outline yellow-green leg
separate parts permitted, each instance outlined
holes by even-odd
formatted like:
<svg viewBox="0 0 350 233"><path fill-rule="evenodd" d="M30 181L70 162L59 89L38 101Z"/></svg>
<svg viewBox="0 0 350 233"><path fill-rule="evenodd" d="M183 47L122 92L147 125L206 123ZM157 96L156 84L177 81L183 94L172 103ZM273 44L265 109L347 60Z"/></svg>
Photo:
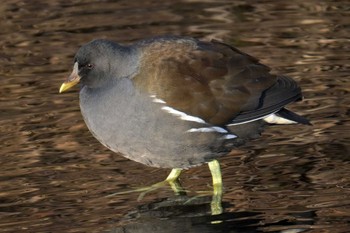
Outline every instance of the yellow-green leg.
<svg viewBox="0 0 350 233"><path fill-rule="evenodd" d="M172 169L165 181L167 181L172 189L176 194L179 194L183 190L179 182L178 181L178 177L180 176L182 169L177 168L173 168L175 169Z"/></svg>
<svg viewBox="0 0 350 233"><path fill-rule="evenodd" d="M212 176L213 186L213 195L211 205L211 209L212 215L217 215L222 213L223 212L222 205L221 207L223 189L221 171L219 162L216 160L214 160L208 163L208 165Z"/></svg>
<svg viewBox="0 0 350 233"><path fill-rule="evenodd" d="M135 189L129 191L119 192L108 195L108 197L114 196L119 194L123 194L137 192L141 192L137 200L141 200L146 194L150 192L168 185L169 184L170 186L176 194L178 194L183 191L182 187L178 181L178 177L180 176L182 169L177 168L173 168L175 169L172 169L168 176L165 180L149 186Z"/></svg>

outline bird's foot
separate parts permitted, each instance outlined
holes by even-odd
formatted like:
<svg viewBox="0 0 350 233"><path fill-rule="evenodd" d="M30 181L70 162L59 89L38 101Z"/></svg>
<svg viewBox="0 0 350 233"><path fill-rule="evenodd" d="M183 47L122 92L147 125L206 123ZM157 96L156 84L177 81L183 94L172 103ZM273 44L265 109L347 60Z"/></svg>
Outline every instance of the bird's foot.
<svg viewBox="0 0 350 233"><path fill-rule="evenodd" d="M139 192L141 192L137 200L140 201L144 198L144 196L150 192L154 191L160 188L163 188L169 185L176 195L179 195L185 193L185 191L177 180L172 181L164 180L164 181L145 187L140 188L134 191Z"/></svg>
<svg viewBox="0 0 350 233"><path fill-rule="evenodd" d="M140 193L137 200L139 201L143 199L146 194L148 193L167 186L170 185L171 189L178 195L182 194L186 192L178 181L178 177L181 173L181 169L173 169L166 179L163 181L154 184L149 186L138 188L132 189L134 190L123 191L107 195L107 197L109 197L124 194L132 193L136 192L140 192Z"/></svg>

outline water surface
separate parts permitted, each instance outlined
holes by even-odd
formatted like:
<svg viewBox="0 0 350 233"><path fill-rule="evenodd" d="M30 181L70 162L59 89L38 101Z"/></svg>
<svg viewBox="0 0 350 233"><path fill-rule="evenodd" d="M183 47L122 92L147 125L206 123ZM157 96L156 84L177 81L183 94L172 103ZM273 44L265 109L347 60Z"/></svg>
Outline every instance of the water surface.
<svg viewBox="0 0 350 233"><path fill-rule="evenodd" d="M220 1L173 1L169 0L159 1L27 1L3 0L0 6L1 24L0 41L0 139L1 145L0 168L0 232L350 232L350 227L349 90L349 4L345 1ZM142 38L163 34L187 35L206 40L217 39L238 47L244 51L259 58L275 72L287 74L297 80L304 90L305 100L289 108L309 118L314 126L272 126L261 137L221 159L225 190L223 200L224 214L211 217L209 209L210 197L205 196L186 203L189 197L175 196L169 188L147 194L142 201L137 201L138 193L105 197L111 193L151 184L163 180L169 171L146 167L107 150L94 139L88 131L79 112L77 89L62 95L58 95L58 88L70 72L74 54L79 46L95 38L106 38L123 43L129 43ZM180 178L184 188L194 191L210 191L210 174L206 165L186 171Z"/></svg>

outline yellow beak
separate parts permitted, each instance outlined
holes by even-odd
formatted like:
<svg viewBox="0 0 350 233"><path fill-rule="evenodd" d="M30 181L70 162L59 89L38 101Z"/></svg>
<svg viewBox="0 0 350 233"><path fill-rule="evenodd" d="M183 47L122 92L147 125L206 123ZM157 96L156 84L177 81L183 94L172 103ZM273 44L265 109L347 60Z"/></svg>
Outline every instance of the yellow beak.
<svg viewBox="0 0 350 233"><path fill-rule="evenodd" d="M59 90L59 93L61 93L69 89L79 83L80 79L80 76L78 74L78 64L79 63L75 62L72 73L70 75L66 81L62 84Z"/></svg>

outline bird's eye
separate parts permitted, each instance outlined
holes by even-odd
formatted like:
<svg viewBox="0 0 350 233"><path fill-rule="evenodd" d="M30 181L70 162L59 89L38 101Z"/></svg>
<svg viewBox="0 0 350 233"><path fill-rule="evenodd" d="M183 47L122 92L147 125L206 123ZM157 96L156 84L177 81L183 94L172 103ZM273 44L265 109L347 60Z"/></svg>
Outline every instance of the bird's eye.
<svg viewBox="0 0 350 233"><path fill-rule="evenodd" d="M86 68L91 69L94 67L93 64L89 63L86 65Z"/></svg>

